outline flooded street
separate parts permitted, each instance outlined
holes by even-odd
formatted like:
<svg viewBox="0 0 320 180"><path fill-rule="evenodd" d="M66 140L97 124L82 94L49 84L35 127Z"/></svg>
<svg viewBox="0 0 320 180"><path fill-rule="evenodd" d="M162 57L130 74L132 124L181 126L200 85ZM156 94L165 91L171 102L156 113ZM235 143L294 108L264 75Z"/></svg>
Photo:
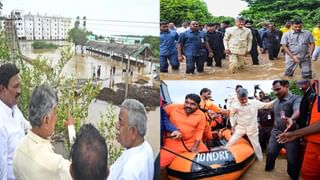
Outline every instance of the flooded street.
<svg viewBox="0 0 320 180"><path fill-rule="evenodd" d="M302 79L299 66L295 72L293 77L289 78L284 76L284 67L285 63L284 56L281 54L277 60L270 61L267 54L263 54L259 56L259 61L260 65L252 65L251 57L247 56L246 60L247 64L244 69L240 69L237 73L233 74L230 73L228 67L229 61L226 59L222 60L222 68L214 67L208 67L205 65L204 73L197 74L191 75L185 73L186 67L186 62L181 63L179 72L172 72L169 66L169 73L161 73L161 79L164 80L226 80L230 79L239 80L263 80L286 79ZM313 79L320 79L320 58L318 60L312 63Z"/></svg>
<svg viewBox="0 0 320 180"><path fill-rule="evenodd" d="M250 180L254 179L265 180L289 180L291 179L287 173L287 160L279 155L276 161L274 170L269 172L267 172L263 169L265 169L266 157L264 152L264 157L263 161L258 161L256 160L251 167L249 167L247 171L241 176L239 180Z"/></svg>
<svg viewBox="0 0 320 180"><path fill-rule="evenodd" d="M122 69L125 68L125 63L114 60L107 57L95 56L88 56L74 55L65 66L62 71L63 75L72 76L76 78L91 78L93 73L93 66L101 65L101 79L102 87L110 87L111 84L123 82L125 81L125 77L123 73L122 74ZM159 107L152 111L147 112L148 119L147 130L146 138L152 147L155 156L159 153L160 143L160 118L159 116L160 112ZM33 42L22 42L20 45L22 54L31 58L37 58L39 55L46 58L51 65L55 65L59 62L60 56L59 49L48 51L36 51L32 50L31 43ZM97 100L96 102L92 102L89 107L88 112L88 116L86 121L95 124L100 121L100 113L105 114L107 110L106 108L108 103L104 101ZM146 67L144 68L141 67L141 72L145 73L138 74L137 66L134 64L132 64L133 72L134 70L132 82L141 78L148 79L151 71L154 65L146 61L145 63ZM116 67L115 75L110 78L110 68L114 63ZM116 117L118 117L119 109L116 105L115 111ZM66 42L55 42L61 45L65 45L69 43ZM110 84L110 79L114 81Z"/></svg>
<svg viewBox="0 0 320 180"><path fill-rule="evenodd" d="M85 55L87 56L78 55L74 55L67 63L63 69L62 74L69 76L73 76L76 78L88 78L93 76L93 66L97 68L99 64L101 67L101 75L100 77L102 81L102 86L106 87L109 86L110 74L110 70L113 64L116 66L116 70L115 74L112 78L116 84L125 80L123 70L126 66L126 64L119 61L114 60L108 57L103 56L93 56ZM39 56L46 58L51 65L57 65L60 58L60 54L59 49L52 50L48 51L37 50L33 50L31 46L31 42L21 42L20 46L22 54L28 57L32 58L36 58ZM141 67L141 73L138 73L138 68L135 64L131 64L131 68L133 69L133 81L137 80L141 78L148 78L151 72L154 68L154 62L153 64L145 60L145 67ZM69 42L54 42L61 45L67 45ZM74 49L74 46L71 47Z"/></svg>

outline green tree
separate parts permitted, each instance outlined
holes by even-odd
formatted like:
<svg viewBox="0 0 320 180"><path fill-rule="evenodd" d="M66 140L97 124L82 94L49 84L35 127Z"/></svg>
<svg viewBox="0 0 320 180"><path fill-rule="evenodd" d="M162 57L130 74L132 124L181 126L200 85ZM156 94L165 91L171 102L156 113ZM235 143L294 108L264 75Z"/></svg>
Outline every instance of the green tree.
<svg viewBox="0 0 320 180"><path fill-rule="evenodd" d="M86 19L87 21L86 16L84 16L83 19L83 27L85 30L86 26Z"/></svg>
<svg viewBox="0 0 320 180"><path fill-rule="evenodd" d="M75 51L76 53L76 49L79 44L81 47L81 54L83 54L83 46L87 43L88 39L87 38L87 34L86 30L74 27L74 28L71 29L68 33L69 41L73 42L75 47Z"/></svg>
<svg viewBox="0 0 320 180"><path fill-rule="evenodd" d="M160 0L160 21L164 21L164 20L172 22L176 24L177 25L181 25L183 21L197 20L200 23L204 23L211 22L213 17L209 12L207 6L207 4L202 0Z"/></svg>
<svg viewBox="0 0 320 180"><path fill-rule="evenodd" d="M155 57L159 57L160 53L159 54L160 41L159 37L153 36L145 36L142 42L143 43L150 44L150 48L152 51Z"/></svg>
<svg viewBox="0 0 320 180"><path fill-rule="evenodd" d="M3 31L1 31L0 34L0 63L4 63L8 60L10 59L10 51L8 45L7 46L5 35Z"/></svg>
<svg viewBox="0 0 320 180"><path fill-rule="evenodd" d="M80 25L80 17L78 15L74 24L74 28L78 29Z"/></svg>
<svg viewBox="0 0 320 180"><path fill-rule="evenodd" d="M215 16L212 18L212 22L215 22L220 23L224 21L228 21L232 24L235 20L233 17L223 16Z"/></svg>
<svg viewBox="0 0 320 180"><path fill-rule="evenodd" d="M284 24L285 21L300 18L304 23L304 25L307 29L313 27L320 18L320 0L262 0L242 0L248 3L249 9L242 11L241 14L247 18L254 20L255 22L270 21L274 22L278 27Z"/></svg>

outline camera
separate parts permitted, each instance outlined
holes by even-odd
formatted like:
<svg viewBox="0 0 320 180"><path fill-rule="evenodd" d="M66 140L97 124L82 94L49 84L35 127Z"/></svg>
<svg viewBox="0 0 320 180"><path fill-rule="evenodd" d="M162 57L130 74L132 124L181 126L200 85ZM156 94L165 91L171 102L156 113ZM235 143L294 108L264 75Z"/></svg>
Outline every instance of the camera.
<svg viewBox="0 0 320 180"><path fill-rule="evenodd" d="M260 90L260 89L259 85L254 85L254 89L256 90Z"/></svg>

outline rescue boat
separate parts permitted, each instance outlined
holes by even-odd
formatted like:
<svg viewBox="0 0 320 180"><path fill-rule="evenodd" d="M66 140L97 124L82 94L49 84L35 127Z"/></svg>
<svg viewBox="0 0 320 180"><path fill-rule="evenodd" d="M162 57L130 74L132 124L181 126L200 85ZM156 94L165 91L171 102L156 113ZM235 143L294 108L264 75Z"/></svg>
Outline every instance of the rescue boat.
<svg viewBox="0 0 320 180"><path fill-rule="evenodd" d="M217 179L222 180L232 180L237 179L253 164L255 160L255 156L253 148L247 140L242 138L236 143L228 149L226 149L222 146L214 148L207 152L193 153L190 152L179 154L169 166L167 170L169 179L173 180L184 179L182 180L195 179L202 179L213 180ZM228 129L224 129L222 132L222 137L219 141L218 144L224 145L230 139L231 135L231 131Z"/></svg>

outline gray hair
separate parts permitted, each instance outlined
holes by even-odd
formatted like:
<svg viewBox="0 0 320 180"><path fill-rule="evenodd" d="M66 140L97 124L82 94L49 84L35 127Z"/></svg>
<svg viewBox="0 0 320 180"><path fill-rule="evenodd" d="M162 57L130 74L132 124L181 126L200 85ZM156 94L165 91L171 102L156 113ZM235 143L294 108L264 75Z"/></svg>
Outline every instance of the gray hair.
<svg viewBox="0 0 320 180"><path fill-rule="evenodd" d="M57 104L58 99L56 94L55 92L50 86L46 85L40 85L35 88L32 93L29 105L29 120L31 125L34 126L41 126L43 117L49 114L52 110Z"/></svg>
<svg viewBox="0 0 320 180"><path fill-rule="evenodd" d="M128 111L128 121L129 127L136 127L141 137L144 137L146 133L147 117L145 109L143 104L137 100L133 99L126 99L121 105L122 108L126 108Z"/></svg>
<svg viewBox="0 0 320 180"><path fill-rule="evenodd" d="M237 96L240 97L248 97L248 93L247 89L243 88L241 88L237 90Z"/></svg>

